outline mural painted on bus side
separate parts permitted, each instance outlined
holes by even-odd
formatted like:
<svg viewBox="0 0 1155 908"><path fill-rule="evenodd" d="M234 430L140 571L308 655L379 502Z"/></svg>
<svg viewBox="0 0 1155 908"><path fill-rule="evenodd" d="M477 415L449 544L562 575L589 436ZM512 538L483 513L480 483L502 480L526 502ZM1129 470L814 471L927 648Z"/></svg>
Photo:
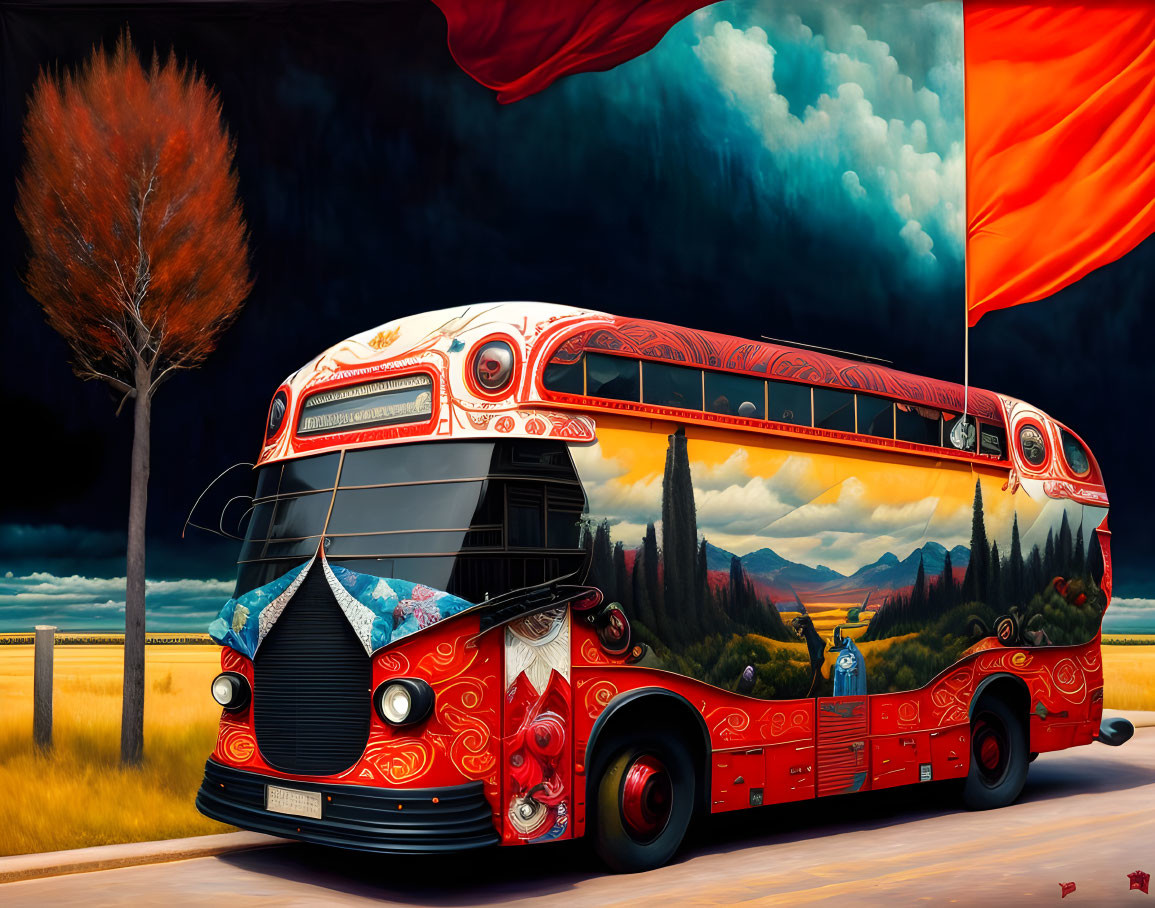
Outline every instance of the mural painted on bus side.
<svg viewBox="0 0 1155 908"><path fill-rule="evenodd" d="M1004 469L767 436L752 436L654 421L647 432L628 419L600 419L597 442L570 447L589 502L583 538L591 557L588 581L623 606L637 640L648 645L647 663L763 700L917 690L977 645L1054 646L1086 643L1097 635L1107 599L1093 578L1102 574L1096 533L1107 509L1045 497L1040 483L1009 483Z"/></svg>

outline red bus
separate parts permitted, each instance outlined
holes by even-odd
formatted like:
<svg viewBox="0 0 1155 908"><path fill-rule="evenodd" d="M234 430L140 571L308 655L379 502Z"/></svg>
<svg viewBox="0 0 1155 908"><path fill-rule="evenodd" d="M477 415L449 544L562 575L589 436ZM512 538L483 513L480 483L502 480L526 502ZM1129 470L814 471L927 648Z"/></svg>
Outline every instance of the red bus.
<svg viewBox="0 0 1155 908"><path fill-rule="evenodd" d="M658 866L674 855L693 815L953 778L971 809L1013 802L1037 753L1129 737L1129 724L1102 722L1100 623L1112 589L1106 494L1097 462L1076 433L1033 406L993 392L963 387L829 354L543 303L499 303L404 317L336 345L286 379L271 401L234 593L209 630L224 649L212 692L224 711L196 804L204 814L241 827L333 846L379 852L424 853L589 837L610 868L628 871Z"/></svg>

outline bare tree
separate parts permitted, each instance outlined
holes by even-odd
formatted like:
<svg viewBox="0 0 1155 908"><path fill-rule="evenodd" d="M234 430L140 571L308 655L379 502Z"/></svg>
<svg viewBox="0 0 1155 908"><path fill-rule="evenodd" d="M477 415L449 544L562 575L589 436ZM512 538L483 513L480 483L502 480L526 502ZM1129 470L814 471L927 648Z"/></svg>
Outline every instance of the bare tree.
<svg viewBox="0 0 1155 908"><path fill-rule="evenodd" d="M125 31L112 54L97 48L76 71L42 72L34 88L24 126L26 159L17 183L17 213L31 247L24 285L71 348L73 369L80 379L105 381L123 396L116 412L131 398L134 416L127 542L124 685L121 738L121 762L139 764L143 754L146 523L152 399L159 385L176 371L200 365L239 311L251 288L246 233L233 166L234 146L222 121L219 98L199 73L170 56L163 64L155 55L146 70Z"/></svg>

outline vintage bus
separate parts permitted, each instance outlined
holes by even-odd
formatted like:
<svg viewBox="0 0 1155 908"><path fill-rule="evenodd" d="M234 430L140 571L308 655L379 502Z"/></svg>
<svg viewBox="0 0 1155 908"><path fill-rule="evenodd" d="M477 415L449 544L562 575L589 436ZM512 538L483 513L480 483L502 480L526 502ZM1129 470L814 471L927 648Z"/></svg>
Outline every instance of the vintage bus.
<svg viewBox="0 0 1155 908"><path fill-rule="evenodd" d="M990 808L1013 802L1037 753L1130 736L1126 722L1104 723L1100 627L1112 586L1106 492L1096 460L1075 432L1027 403L986 391L964 388L841 356L549 304L502 302L404 317L339 343L290 376L272 397L234 593L209 630L224 649L212 692L224 711L196 804L204 814L241 827L333 846L379 852L424 853L590 837L609 867L626 872L661 865L675 853L693 815L951 779L969 808Z"/></svg>

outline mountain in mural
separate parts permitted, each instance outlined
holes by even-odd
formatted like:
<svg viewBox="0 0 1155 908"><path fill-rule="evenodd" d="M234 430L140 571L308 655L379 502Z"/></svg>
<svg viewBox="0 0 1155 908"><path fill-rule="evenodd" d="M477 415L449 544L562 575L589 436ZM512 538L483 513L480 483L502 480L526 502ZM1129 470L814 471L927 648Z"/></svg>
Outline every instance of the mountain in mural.
<svg viewBox="0 0 1155 908"><path fill-rule="evenodd" d="M824 565L814 567L787 560L769 548L764 548L739 557L745 573L772 587L776 584L805 585L822 584L843 579L843 575ZM707 542L707 566L712 571L729 571L733 554Z"/></svg>
<svg viewBox="0 0 1155 908"><path fill-rule="evenodd" d="M931 576L939 576L942 572L948 550L939 543L931 541L914 550L905 558L900 560L895 554L888 552L873 563L860 568L848 577L844 585L847 589L868 587L884 590L895 590L911 586L915 583L921 558L925 574ZM952 566L955 571L964 570L969 563L970 553L966 547L959 545L949 550Z"/></svg>
<svg viewBox="0 0 1155 908"><path fill-rule="evenodd" d="M848 577L824 565L814 567L788 560L769 548L763 548L739 557L746 574L760 587L791 598L794 589L827 595L842 592L857 592L867 588L885 591L902 589L914 585L921 557L925 573L934 576L941 574L948 550L941 544L931 541L913 550L903 559L888 551L876 561L860 568ZM710 571L728 572L734 555L730 552L706 542L707 566ZM961 577L970 560L969 550L961 544L949 550L953 568Z"/></svg>

